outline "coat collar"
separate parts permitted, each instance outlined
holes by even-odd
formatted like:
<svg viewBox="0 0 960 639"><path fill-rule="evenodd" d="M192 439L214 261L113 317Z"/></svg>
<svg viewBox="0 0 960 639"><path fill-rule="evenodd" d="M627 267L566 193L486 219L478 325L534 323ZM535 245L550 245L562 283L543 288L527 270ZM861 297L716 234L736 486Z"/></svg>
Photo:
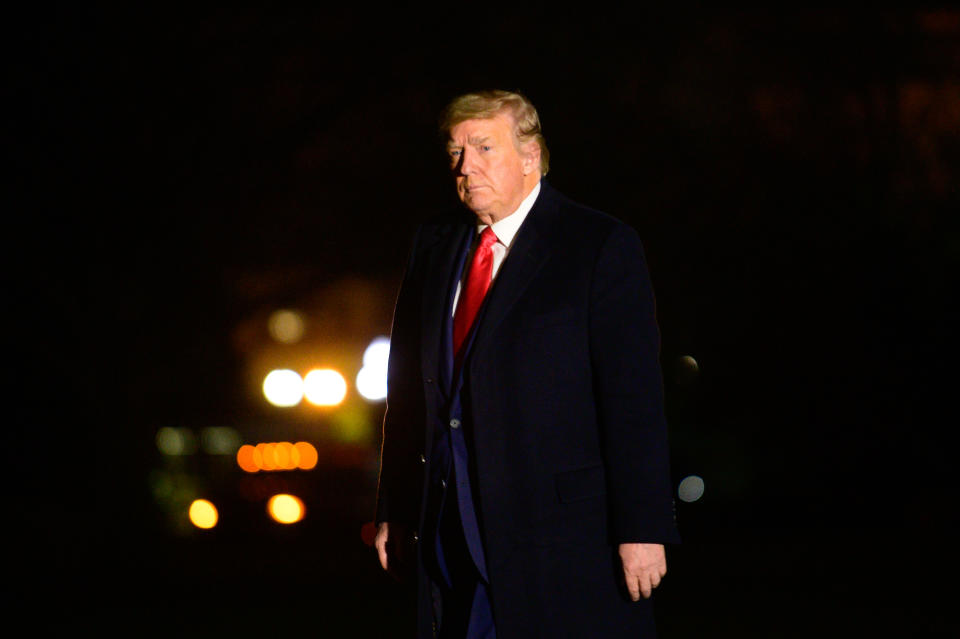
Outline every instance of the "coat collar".
<svg viewBox="0 0 960 639"><path fill-rule="evenodd" d="M516 236L512 247L488 294L473 343L471 359L476 360L489 345L497 328L549 257L550 221L557 209L559 195L545 180L541 180L541 192Z"/></svg>
<svg viewBox="0 0 960 639"><path fill-rule="evenodd" d="M426 264L427 269L422 303L422 364L424 377L440 379L442 389L447 389L452 372L452 354L446 346L450 341L450 305L469 245L476 232L476 219L464 210L447 223L433 227L433 233L425 238ZM542 178L540 193L518 232L508 255L496 277L484 303L473 340L471 359L475 359L490 343L492 335L549 257L549 239L551 232L551 221L557 210L562 196Z"/></svg>

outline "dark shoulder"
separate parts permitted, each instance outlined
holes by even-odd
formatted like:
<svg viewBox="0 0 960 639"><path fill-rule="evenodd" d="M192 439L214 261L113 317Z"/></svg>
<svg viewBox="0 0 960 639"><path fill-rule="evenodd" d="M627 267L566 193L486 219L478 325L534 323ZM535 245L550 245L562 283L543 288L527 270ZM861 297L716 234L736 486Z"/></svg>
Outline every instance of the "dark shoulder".
<svg viewBox="0 0 960 639"><path fill-rule="evenodd" d="M466 227L472 227L475 223L473 216L465 210L453 210L431 216L419 224L414 235L413 250L430 247L442 240L456 234Z"/></svg>
<svg viewBox="0 0 960 639"><path fill-rule="evenodd" d="M540 196L544 198L543 214L540 227L557 241L568 241L583 244L603 244L613 236L638 238L638 234L633 227L611 214L577 202L557 190L544 182Z"/></svg>

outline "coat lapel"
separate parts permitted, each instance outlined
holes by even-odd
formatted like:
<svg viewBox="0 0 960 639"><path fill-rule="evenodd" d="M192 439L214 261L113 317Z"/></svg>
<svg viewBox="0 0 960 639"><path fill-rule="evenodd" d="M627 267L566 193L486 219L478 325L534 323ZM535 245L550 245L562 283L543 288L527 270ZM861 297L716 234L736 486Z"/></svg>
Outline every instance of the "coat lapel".
<svg viewBox="0 0 960 639"><path fill-rule="evenodd" d="M422 372L424 377L437 379L444 394L448 392L450 379L452 375L452 354L450 350L450 305L457 278L471 238L470 231L475 228L471 220L465 219L456 224L439 228L432 244L426 248L426 272L423 289L421 338Z"/></svg>
<svg viewBox="0 0 960 639"><path fill-rule="evenodd" d="M489 344L492 336L497 328L549 257L549 248L545 235L547 231L543 225L543 221L555 206L550 188L546 183L542 183L541 192L527 217L524 221L488 295L474 338L471 357L475 360Z"/></svg>

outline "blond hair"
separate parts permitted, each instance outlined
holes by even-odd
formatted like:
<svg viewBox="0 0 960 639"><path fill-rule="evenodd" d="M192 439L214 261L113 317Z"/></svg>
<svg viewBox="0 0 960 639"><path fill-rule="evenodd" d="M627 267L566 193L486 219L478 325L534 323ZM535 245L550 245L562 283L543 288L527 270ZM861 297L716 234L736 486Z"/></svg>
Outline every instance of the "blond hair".
<svg viewBox="0 0 960 639"><path fill-rule="evenodd" d="M536 141L540 149L540 172L544 177L549 169L549 154L536 109L528 99L520 93L500 90L485 90L462 95L453 99L442 112L439 121L440 134L445 140L449 135L450 130L459 123L472 119L490 119L502 113L507 113L512 116L514 123L514 136L519 148L531 141Z"/></svg>

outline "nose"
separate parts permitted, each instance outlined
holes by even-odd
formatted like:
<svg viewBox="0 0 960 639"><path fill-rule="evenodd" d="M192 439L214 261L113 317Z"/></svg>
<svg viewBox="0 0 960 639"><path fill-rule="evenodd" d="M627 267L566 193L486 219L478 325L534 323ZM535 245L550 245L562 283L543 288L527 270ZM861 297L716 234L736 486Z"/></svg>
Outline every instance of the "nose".
<svg viewBox="0 0 960 639"><path fill-rule="evenodd" d="M475 159L473 150L466 146L462 150L456 169L457 173L464 176L472 174L474 171Z"/></svg>

